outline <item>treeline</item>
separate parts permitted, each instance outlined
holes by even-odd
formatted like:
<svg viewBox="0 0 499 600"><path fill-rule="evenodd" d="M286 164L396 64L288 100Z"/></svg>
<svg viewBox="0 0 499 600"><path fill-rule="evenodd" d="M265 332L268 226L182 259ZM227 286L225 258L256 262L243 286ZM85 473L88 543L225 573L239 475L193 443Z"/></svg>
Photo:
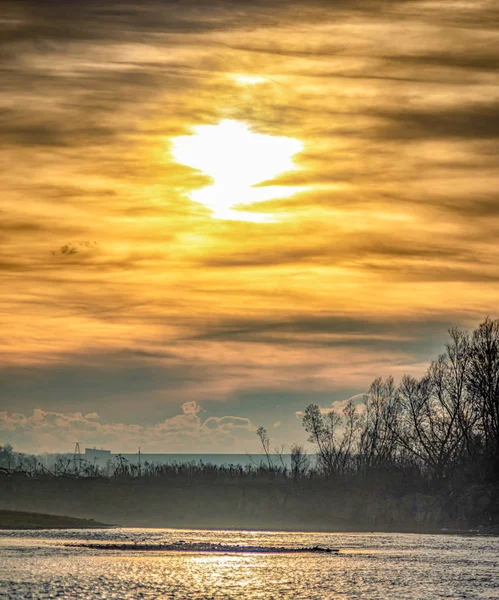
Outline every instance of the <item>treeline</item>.
<svg viewBox="0 0 499 600"><path fill-rule="evenodd" d="M39 456L16 452L9 443L0 447L0 476L11 477L22 477L41 480L46 479L77 478L116 480L140 479L144 482L148 480L181 479L189 479L200 482L204 481L249 478L276 480L276 478L287 479L293 473L286 463L286 455L276 454L276 460L270 467L267 461L254 459L252 464L245 465L235 464L216 465L202 461L158 463L131 461L120 455L107 460L105 464L97 464L76 456L61 455L49 461ZM314 469L310 469L306 475L314 474Z"/></svg>
<svg viewBox="0 0 499 600"><path fill-rule="evenodd" d="M307 406L302 422L317 451L319 469L326 475L336 477L385 471L404 471L435 482L458 478L471 483L494 482L499 481L499 320L486 319L473 333L452 329L444 352L433 361L421 379L406 375L397 387L392 377L375 379L361 405L357 406L349 402L341 414L334 410L325 414L315 405Z"/></svg>
<svg viewBox="0 0 499 600"><path fill-rule="evenodd" d="M220 480L247 478L265 480L318 480L347 484L397 485L423 489L451 481L460 485L499 483L499 320L487 319L472 333L452 328L444 353L432 362L424 376L419 379L406 375L397 387L392 377L375 379L360 405L350 401L342 412L321 409L316 405L310 405L304 410L303 425L316 452L309 457L303 447L294 443L287 456L283 448L272 451L268 432L262 426L257 431L266 460L247 466L235 465L217 466L203 463L143 464L132 463L119 456L102 467L75 456L62 455L49 467L39 457L17 453L10 445L0 446L0 474L42 478L58 477L167 479Z"/></svg>

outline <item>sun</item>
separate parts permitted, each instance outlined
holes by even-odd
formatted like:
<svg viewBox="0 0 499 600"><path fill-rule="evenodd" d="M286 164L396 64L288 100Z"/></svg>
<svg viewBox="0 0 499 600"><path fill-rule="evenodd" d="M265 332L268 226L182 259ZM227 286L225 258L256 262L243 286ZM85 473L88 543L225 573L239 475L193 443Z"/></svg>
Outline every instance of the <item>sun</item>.
<svg viewBox="0 0 499 600"><path fill-rule="evenodd" d="M190 193L191 199L208 207L215 218L252 221L270 221L272 216L240 210L241 206L272 199L288 197L302 190L302 187L290 186L264 185L280 174L297 168L292 158L303 149L303 143L294 138L261 134L253 132L247 124L231 120L224 120L215 125L202 125L194 127L192 135L177 137L172 140L172 153L175 161L201 171L213 179L213 184Z"/></svg>
<svg viewBox="0 0 499 600"><path fill-rule="evenodd" d="M232 75L232 79L239 85L255 85L263 83L267 81L264 77L258 75L236 74Z"/></svg>

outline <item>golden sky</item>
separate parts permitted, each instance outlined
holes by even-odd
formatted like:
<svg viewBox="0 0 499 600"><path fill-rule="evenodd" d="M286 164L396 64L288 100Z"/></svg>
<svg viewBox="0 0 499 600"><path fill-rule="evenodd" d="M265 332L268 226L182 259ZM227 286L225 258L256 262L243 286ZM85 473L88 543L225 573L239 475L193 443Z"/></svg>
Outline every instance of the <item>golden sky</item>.
<svg viewBox="0 0 499 600"><path fill-rule="evenodd" d="M374 376L420 374L444 343L449 326L473 327L487 316L498 317L499 293L498 107L499 9L495 0L354 0L295 2L253 0L116 2L112 0L21 2L2 2L0 66L0 412L0 438L26 450L71 450L76 440L124 451L142 444L151 452L245 451L256 448L254 426L268 426L277 444L303 439L295 413L311 401L325 407L365 390Z"/></svg>

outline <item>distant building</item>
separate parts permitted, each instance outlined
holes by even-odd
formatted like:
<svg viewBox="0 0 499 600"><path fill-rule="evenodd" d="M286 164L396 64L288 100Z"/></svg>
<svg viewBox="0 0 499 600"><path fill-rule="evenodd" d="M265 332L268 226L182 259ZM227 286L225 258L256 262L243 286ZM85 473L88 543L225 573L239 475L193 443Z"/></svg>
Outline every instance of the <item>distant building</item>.
<svg viewBox="0 0 499 600"><path fill-rule="evenodd" d="M133 453L123 453L115 454L107 449L99 449L95 448L86 448L82 458L89 462L102 467L106 465L108 461L114 461L119 457L131 464L146 463L159 465L164 464L171 464L188 463L197 464L201 463L219 466L228 465L253 466L257 466L261 464L267 464L267 455L257 454L179 454L145 453L141 452ZM291 458L289 454L284 454L280 456L273 454L269 456L274 465L280 466L284 463L289 468L291 465Z"/></svg>
<svg viewBox="0 0 499 600"><path fill-rule="evenodd" d="M94 448L85 448L84 458L89 461L106 461L112 458L111 454L111 450L98 449Z"/></svg>

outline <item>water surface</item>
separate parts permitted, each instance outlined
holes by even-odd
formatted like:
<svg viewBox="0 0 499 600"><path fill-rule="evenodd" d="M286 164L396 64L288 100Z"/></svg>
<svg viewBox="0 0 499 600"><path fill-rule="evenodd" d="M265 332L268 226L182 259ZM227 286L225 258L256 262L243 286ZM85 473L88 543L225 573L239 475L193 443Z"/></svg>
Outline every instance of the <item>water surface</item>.
<svg viewBox="0 0 499 600"><path fill-rule="evenodd" d="M78 530L8 531L0 532L0 598L13 599L25 598L146 599L291 599L396 599L427 600L439 598L499 599L499 537L398 534L346 534L176 530L123 528L108 530ZM100 550L67 546L72 543L91 542L173 543L181 540L189 544L199 542L298 548L318 545L341 549L339 555L293 554L214 554L207 553L119 550Z"/></svg>

